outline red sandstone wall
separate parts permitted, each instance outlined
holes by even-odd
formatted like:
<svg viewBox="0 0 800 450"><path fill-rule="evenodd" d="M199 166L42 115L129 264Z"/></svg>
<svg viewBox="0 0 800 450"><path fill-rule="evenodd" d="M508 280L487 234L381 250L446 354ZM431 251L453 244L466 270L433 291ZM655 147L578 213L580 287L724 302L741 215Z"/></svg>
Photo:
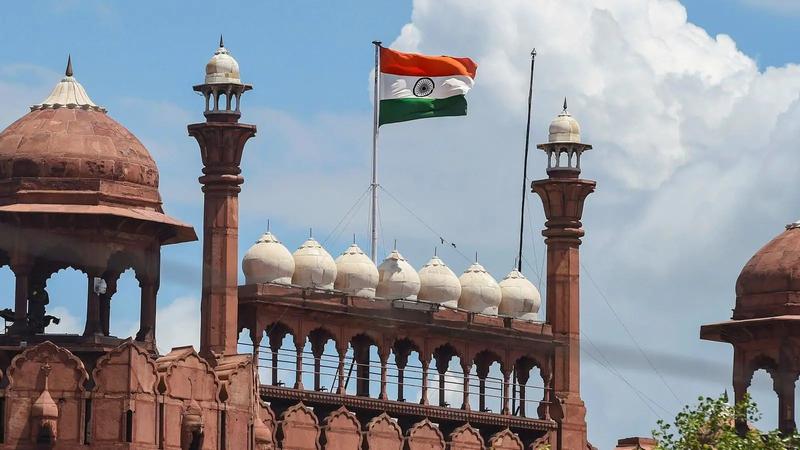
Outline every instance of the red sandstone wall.
<svg viewBox="0 0 800 450"><path fill-rule="evenodd" d="M497 433L486 443L476 429L466 423L445 437L436 424L425 419L403 430L396 420L383 413L363 425L353 413L342 407L323 417L318 417L313 409L299 403L285 410L279 418L258 399L256 379L250 355L238 355L214 362L214 367L189 347L177 348L165 356L155 359L133 341L129 341L98 359L90 375L82 361L69 351L49 342L32 347L15 356L3 375L8 381L5 391L4 436L0 449L29 450L48 448L59 449L87 449L176 450L188 448L187 431L192 423L202 431L202 450L360 450L365 442L366 448L381 450L477 450L487 448L509 450L524 450L520 439L509 430ZM57 409L57 440L53 447L36 446L32 433L41 419L32 416L32 405L42 397L45 386Z"/></svg>

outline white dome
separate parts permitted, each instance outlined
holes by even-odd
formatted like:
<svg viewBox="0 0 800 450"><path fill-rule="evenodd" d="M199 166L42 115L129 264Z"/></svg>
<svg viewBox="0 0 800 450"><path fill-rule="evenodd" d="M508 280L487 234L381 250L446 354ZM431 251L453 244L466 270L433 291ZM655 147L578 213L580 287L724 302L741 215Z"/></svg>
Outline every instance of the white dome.
<svg viewBox="0 0 800 450"><path fill-rule="evenodd" d="M415 270L397 250L393 250L389 256L378 266L379 280L376 291L376 297L388 299L416 299L420 289L420 280L419 276Z"/></svg>
<svg viewBox="0 0 800 450"><path fill-rule="evenodd" d="M374 299L379 276L377 268L371 259L354 243L335 260L337 273L334 286L336 289L352 295L370 298Z"/></svg>
<svg viewBox="0 0 800 450"><path fill-rule="evenodd" d="M499 284L502 292L502 300L498 309L499 314L513 317L525 320L538 320L538 314L541 304L541 299L540 294L536 287L516 269L510 272Z"/></svg>
<svg viewBox="0 0 800 450"><path fill-rule="evenodd" d="M445 305L451 307L457 307L458 300L461 294L461 286L458 278L450 268L438 257L434 256L431 260L422 267L419 272L420 286L418 297L420 299Z"/></svg>
<svg viewBox="0 0 800 450"><path fill-rule="evenodd" d="M502 298L501 288L496 281L481 265L476 262L469 267L459 278L462 290L458 303L459 308L474 312L493 315L496 315Z"/></svg>
<svg viewBox="0 0 800 450"><path fill-rule="evenodd" d="M242 269L245 275L247 284L266 283L291 284L295 267L295 263L292 255L271 232L266 232L256 242L246 253L242 261Z"/></svg>
<svg viewBox="0 0 800 450"><path fill-rule="evenodd" d="M225 83L242 84L240 77L239 66L237 61L231 56L229 51L224 46L222 39L220 37L220 45L206 66L205 84L221 84Z"/></svg>
<svg viewBox="0 0 800 450"><path fill-rule="evenodd" d="M332 289L336 278L337 270L336 264L330 254L313 238L308 238L293 254L295 269L292 279L292 283L301 287L309 288Z"/></svg>
<svg viewBox="0 0 800 450"><path fill-rule="evenodd" d="M554 143L562 142L569 143L581 143L580 126L578 122L567 110L566 99L564 105L564 109L551 123L549 127L549 142Z"/></svg>

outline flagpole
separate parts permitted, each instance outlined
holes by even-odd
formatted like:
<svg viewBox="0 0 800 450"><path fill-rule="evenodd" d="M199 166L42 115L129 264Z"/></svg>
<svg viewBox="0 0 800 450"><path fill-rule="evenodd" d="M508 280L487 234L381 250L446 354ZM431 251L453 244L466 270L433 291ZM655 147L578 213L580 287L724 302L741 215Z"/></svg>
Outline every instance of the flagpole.
<svg viewBox="0 0 800 450"><path fill-rule="evenodd" d="M374 86L373 92L374 102L372 160L371 205L371 218L370 222L371 230L371 247L370 252L372 261L377 263L377 244L378 240L376 219L377 215L378 196L377 193L378 184L377 177L377 147L379 127L379 97L380 99L379 86L380 67L379 64L381 41L372 41L375 49Z"/></svg>
<svg viewBox="0 0 800 450"><path fill-rule="evenodd" d="M517 264L517 270L522 273L522 265L523 243L525 215L525 203L528 186L527 185L527 174L529 147L530 132L532 111L532 97L534 78L535 59L537 54L535 48L531 52L531 58L530 77L528 99L527 120L524 155L522 193L521 206L519 241Z"/></svg>

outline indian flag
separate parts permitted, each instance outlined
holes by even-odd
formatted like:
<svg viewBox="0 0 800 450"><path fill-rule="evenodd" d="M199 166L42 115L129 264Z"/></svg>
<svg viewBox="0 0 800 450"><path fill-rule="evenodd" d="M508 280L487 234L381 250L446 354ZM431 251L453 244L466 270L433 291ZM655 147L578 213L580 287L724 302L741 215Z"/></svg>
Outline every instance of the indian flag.
<svg viewBox="0 0 800 450"><path fill-rule="evenodd" d="M431 56L400 52L380 47L379 125L423 118L467 115L467 104L465 95L473 86L477 68L477 64L470 59L446 56Z"/></svg>

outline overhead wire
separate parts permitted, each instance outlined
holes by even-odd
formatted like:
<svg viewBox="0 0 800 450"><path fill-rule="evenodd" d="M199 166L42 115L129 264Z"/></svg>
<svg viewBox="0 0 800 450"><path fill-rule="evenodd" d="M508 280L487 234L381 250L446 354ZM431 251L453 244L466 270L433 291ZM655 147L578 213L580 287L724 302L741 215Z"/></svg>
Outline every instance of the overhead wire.
<svg viewBox="0 0 800 450"><path fill-rule="evenodd" d="M624 331L653 371L678 403L680 405L684 404L652 361L647 355L637 340L623 321L592 276L587 267L581 262L580 266L586 274L591 283Z"/></svg>
<svg viewBox="0 0 800 450"><path fill-rule="evenodd" d="M474 262L459 250L456 244L444 238L442 234L438 232L410 208L403 203L382 185L378 186L380 190L387 194L387 196L397 203L401 207L404 209L421 224L437 237L441 244L446 245L451 248L470 264Z"/></svg>

